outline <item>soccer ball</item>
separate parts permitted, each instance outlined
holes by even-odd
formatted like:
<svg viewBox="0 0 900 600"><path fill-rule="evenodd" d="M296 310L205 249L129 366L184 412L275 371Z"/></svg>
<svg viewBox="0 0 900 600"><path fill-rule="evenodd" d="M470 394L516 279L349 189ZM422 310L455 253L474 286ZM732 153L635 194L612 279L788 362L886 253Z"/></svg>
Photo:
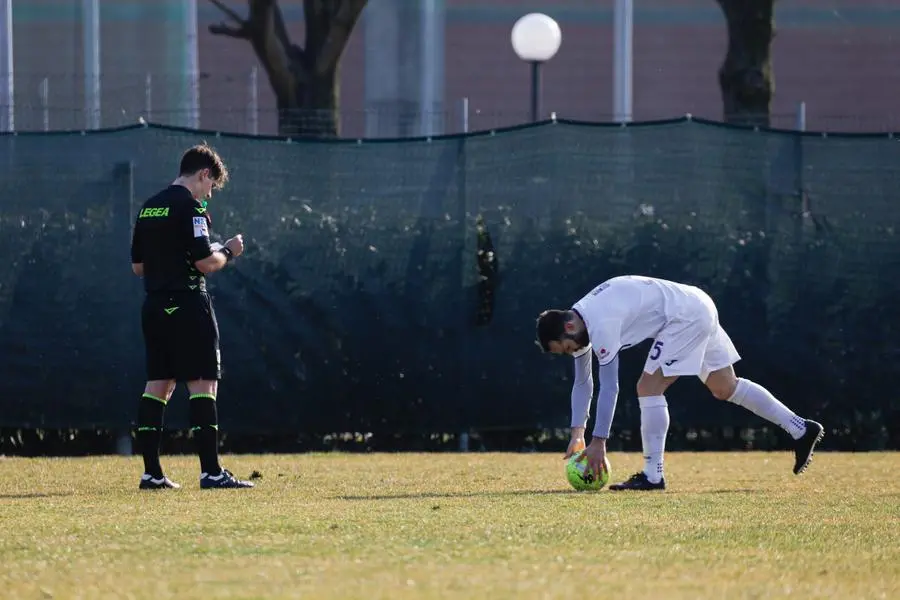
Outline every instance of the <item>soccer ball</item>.
<svg viewBox="0 0 900 600"><path fill-rule="evenodd" d="M601 471L598 478L591 473L586 473L587 462L582 453L578 452L569 459L566 464L566 473L568 481L574 489L579 491L600 490L608 483L611 471L610 464L608 457L605 459L606 471Z"/></svg>

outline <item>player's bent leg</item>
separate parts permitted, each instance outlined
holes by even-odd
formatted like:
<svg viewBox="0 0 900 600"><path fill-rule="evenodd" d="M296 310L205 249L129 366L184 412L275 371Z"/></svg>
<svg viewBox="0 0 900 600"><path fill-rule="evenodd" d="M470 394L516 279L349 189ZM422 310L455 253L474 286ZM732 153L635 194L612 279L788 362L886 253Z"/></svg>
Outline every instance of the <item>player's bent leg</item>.
<svg viewBox="0 0 900 600"><path fill-rule="evenodd" d="M707 386L716 397L743 407L764 419L784 429L794 439L795 462L793 468L793 474L801 474L811 462L815 447L824 436L824 430L821 424L798 416L769 392L766 388L750 380L735 377L733 367L729 366L710 373L706 381ZM730 387L732 378L734 380L733 393L723 398Z"/></svg>
<svg viewBox="0 0 900 600"><path fill-rule="evenodd" d="M660 396L664 394L668 387L674 383L678 378L678 376L665 376L661 369L657 368L654 373L643 371L637 383L637 391L638 397Z"/></svg>
<svg viewBox="0 0 900 600"><path fill-rule="evenodd" d="M665 376L659 368L653 373L644 372L638 382L637 390L641 413L641 432L644 461L644 469L623 482L611 485L610 490L617 491L634 490L645 491L665 489L665 482L663 465L664 461L665 440L670 423L670 419L664 392L676 380L678 376Z"/></svg>
<svg viewBox="0 0 900 600"><path fill-rule="evenodd" d="M714 397L720 400L727 400L734 395L738 381L732 365L727 366L714 371L705 376L701 375L701 378Z"/></svg>
<svg viewBox="0 0 900 600"><path fill-rule="evenodd" d="M138 407L138 412L136 440L142 454L144 465L144 472L140 480L139 489L151 490L164 489L177 489L182 487L166 477L160 463L160 446L163 428L165 409L175 387L175 380L158 379L148 381Z"/></svg>
<svg viewBox="0 0 900 600"><path fill-rule="evenodd" d="M255 487L253 483L237 479L227 470L220 466L218 454L218 424L216 398L218 381L214 379L202 379L188 382L187 386L190 394L190 424L200 462L201 471L200 482L201 489L241 488Z"/></svg>

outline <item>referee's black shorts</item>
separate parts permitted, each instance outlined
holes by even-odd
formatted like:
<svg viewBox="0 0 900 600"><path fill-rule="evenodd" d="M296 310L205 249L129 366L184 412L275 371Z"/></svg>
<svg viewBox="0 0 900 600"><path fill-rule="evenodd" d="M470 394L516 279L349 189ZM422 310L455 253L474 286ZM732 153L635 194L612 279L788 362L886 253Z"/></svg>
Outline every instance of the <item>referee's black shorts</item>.
<svg viewBox="0 0 900 600"><path fill-rule="evenodd" d="M179 382L198 380L221 380L221 369L218 326L210 296L204 292L175 292L171 293L151 293L146 296L142 310L142 325L146 354L147 380L175 380Z"/></svg>

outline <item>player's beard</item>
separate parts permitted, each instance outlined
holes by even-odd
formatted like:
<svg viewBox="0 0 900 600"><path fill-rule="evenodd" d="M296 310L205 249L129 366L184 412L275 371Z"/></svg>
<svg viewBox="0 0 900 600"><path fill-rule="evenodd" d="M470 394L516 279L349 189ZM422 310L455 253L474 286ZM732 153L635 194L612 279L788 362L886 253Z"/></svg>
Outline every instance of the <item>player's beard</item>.
<svg viewBox="0 0 900 600"><path fill-rule="evenodd" d="M585 330L578 333L568 336L572 339L578 344L579 349L586 347L590 343L588 332Z"/></svg>

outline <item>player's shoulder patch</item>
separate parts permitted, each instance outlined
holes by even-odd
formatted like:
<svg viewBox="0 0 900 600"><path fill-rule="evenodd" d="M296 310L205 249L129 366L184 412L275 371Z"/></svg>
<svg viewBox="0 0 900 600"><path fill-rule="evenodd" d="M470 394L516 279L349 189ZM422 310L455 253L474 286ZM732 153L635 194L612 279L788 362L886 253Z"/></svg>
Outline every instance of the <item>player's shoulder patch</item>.
<svg viewBox="0 0 900 600"><path fill-rule="evenodd" d="M208 230L207 219L202 216L196 216L192 217L193 227L193 234L195 238L208 237Z"/></svg>

